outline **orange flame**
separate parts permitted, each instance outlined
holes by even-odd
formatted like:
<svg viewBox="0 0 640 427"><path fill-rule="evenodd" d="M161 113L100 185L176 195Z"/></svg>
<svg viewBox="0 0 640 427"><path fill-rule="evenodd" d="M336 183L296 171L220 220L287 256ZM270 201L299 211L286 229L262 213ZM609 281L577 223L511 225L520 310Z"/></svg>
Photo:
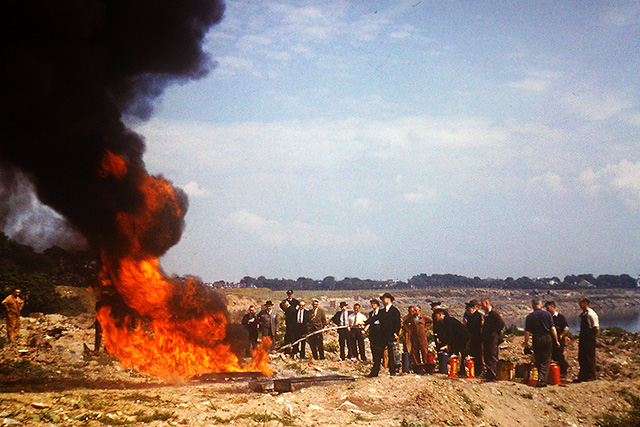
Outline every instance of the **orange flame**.
<svg viewBox="0 0 640 427"><path fill-rule="evenodd" d="M152 222L159 211L180 217L185 214L179 207L176 194L169 182L161 178L146 176L140 186L145 196L145 208L136 213L119 213L117 219L121 230L130 242L129 255L115 259L103 252L103 268L101 276L104 286L113 286L130 310L123 312L111 306L103 306L98 310L97 317L102 327L105 346L125 367L134 366L141 371L166 379L189 378L200 374L214 372L237 372L258 371L268 375L273 374L267 363L271 342L267 338L254 350L252 362L243 365L232 349L233 337L228 336L228 322L226 306L211 290L191 279L184 281L167 278L161 271L158 258L144 254L142 241L149 232L161 240L172 236L162 236L163 229Z"/></svg>
<svg viewBox="0 0 640 427"><path fill-rule="evenodd" d="M99 173L100 177L106 178L112 176L118 179L122 179L126 174L128 170L127 165L125 160L122 156L114 154L110 151L105 151L101 161Z"/></svg>

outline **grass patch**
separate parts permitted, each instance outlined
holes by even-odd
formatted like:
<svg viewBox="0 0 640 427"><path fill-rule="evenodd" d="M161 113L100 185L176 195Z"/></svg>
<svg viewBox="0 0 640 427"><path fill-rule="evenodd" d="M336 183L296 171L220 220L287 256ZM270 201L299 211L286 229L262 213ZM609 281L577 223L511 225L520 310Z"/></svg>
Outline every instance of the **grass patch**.
<svg viewBox="0 0 640 427"><path fill-rule="evenodd" d="M625 411L610 410L606 413L596 417L596 425L600 427L635 427L640 426L640 396L633 394L626 390L623 390L618 393L631 405L629 409Z"/></svg>
<svg viewBox="0 0 640 427"><path fill-rule="evenodd" d="M549 403L550 406L556 410L560 412L565 412L566 414L567 410L566 407L563 405L558 405L553 403Z"/></svg>
<svg viewBox="0 0 640 427"><path fill-rule="evenodd" d="M431 424L428 422L409 421L404 418L403 418L401 423L401 427L429 427Z"/></svg>
<svg viewBox="0 0 640 427"><path fill-rule="evenodd" d="M484 406L480 404L475 404L464 392L460 392L460 394L465 404L469 406L470 411L473 415L477 417L481 417L484 409Z"/></svg>
<svg viewBox="0 0 640 427"><path fill-rule="evenodd" d="M526 399L533 400L533 395L530 393L524 393L520 395L522 396L522 397Z"/></svg>
<svg viewBox="0 0 640 427"><path fill-rule="evenodd" d="M159 398L155 397L152 397L146 394L139 392L133 392L135 393L127 394L122 396L121 399L136 402L148 402L155 401Z"/></svg>
<svg viewBox="0 0 640 427"><path fill-rule="evenodd" d="M212 421L218 424L227 424L233 421L238 420L249 420L261 425L265 425L271 421L276 421L280 422L284 426L294 426L295 422L293 418L287 417L280 417L276 415L265 413L244 413L228 418L224 418L217 416L211 416L207 418Z"/></svg>
<svg viewBox="0 0 640 427"><path fill-rule="evenodd" d="M172 412L160 411L155 410L152 414L145 415L141 414L136 415L136 421L138 422L147 423L152 422L158 420L162 421L166 421L173 418L176 418L176 414Z"/></svg>

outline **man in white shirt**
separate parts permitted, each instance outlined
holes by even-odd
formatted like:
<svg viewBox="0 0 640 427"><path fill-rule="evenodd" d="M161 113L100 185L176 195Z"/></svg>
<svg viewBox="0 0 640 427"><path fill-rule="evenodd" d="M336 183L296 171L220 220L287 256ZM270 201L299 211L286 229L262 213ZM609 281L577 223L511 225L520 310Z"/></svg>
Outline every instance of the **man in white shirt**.
<svg viewBox="0 0 640 427"><path fill-rule="evenodd" d="M597 315L594 310L589 307L591 301L586 296L579 299L579 305L582 310L580 317L581 322L580 326L578 359L580 368L579 374L575 382L591 381L596 379L596 339L599 328L599 320Z"/></svg>
<svg viewBox="0 0 640 427"><path fill-rule="evenodd" d="M360 312L360 304L356 303L353 308L353 313L350 314L348 318L348 326L349 336L352 352L352 357L357 358L359 356L362 361L366 363L366 359L364 343L364 329L367 318L364 314Z"/></svg>
<svg viewBox="0 0 640 427"><path fill-rule="evenodd" d="M333 316L331 320L336 326L340 327L338 330L338 339L340 351L340 356L341 360L352 357L352 352L349 344L348 335L348 318L349 314L348 309L348 304L345 302L340 302L340 310Z"/></svg>

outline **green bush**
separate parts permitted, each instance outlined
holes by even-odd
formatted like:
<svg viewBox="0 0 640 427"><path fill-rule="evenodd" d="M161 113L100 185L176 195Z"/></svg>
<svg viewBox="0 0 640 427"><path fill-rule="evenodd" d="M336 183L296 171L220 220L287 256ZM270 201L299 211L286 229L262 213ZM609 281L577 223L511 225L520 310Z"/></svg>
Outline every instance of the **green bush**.
<svg viewBox="0 0 640 427"><path fill-rule="evenodd" d="M640 426L640 396L631 393L628 391L624 390L620 392L621 396L630 404L630 408L625 412L620 411L618 412L611 410L606 413L601 415L596 418L596 425L600 427L636 427Z"/></svg>

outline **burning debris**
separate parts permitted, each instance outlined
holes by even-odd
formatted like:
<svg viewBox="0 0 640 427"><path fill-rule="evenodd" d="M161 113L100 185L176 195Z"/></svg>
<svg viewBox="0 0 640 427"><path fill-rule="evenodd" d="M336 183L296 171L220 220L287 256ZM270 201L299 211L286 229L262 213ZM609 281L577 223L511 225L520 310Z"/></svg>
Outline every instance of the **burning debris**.
<svg viewBox="0 0 640 427"><path fill-rule="evenodd" d="M242 367L237 356L243 334L229 324L224 299L193 279L185 283L166 277L157 259L180 240L188 203L185 194L163 177L148 175L143 162L144 143L141 137L126 127L122 117L149 118L153 100L172 82L205 76L210 62L200 46L207 31L222 18L224 7L219 0L154 1L148 0L87 1L87 2L10 1L4 8L0 26L5 75L2 80L0 155L3 183L12 183L18 175L29 178L39 200L63 216L100 256L102 263L101 279L104 297L98 314L107 348L126 366L135 366L140 370L163 378L189 378L206 372L247 371L270 372L266 362L269 342L256 349L251 364ZM10 206L1 210L0 224L20 206ZM6 184L4 194L22 188Z"/></svg>

